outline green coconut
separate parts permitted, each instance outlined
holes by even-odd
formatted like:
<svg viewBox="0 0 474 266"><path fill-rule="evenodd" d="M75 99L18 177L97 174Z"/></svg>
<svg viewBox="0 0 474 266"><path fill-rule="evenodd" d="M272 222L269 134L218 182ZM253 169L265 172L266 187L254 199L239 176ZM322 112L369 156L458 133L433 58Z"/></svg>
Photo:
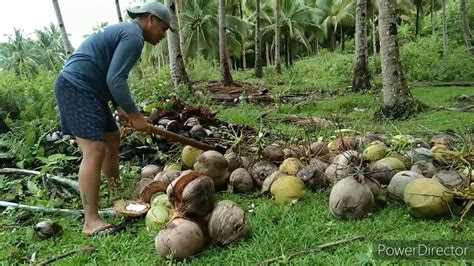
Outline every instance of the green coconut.
<svg viewBox="0 0 474 266"><path fill-rule="evenodd" d="M398 159L394 157L386 157L373 163L369 166L368 171L368 176L378 181L384 185L389 184L391 179L396 173L401 171L406 170L405 165Z"/></svg>
<svg viewBox="0 0 474 266"><path fill-rule="evenodd" d="M297 177L293 176L282 176L275 180L271 186L270 191L274 197L276 202L280 204L288 203L292 203L297 201L305 196L305 187L303 181Z"/></svg>
<svg viewBox="0 0 474 266"><path fill-rule="evenodd" d="M279 169L280 171L292 176L295 176L297 172L298 172L305 167L304 166L302 162L299 159L295 158L288 158L283 161L283 162L279 167Z"/></svg>
<svg viewBox="0 0 474 266"><path fill-rule="evenodd" d="M193 169L195 163L197 159L203 152L203 150L201 150L192 146L187 145L187 146L184 147L181 154L181 158L184 165L191 169Z"/></svg>
<svg viewBox="0 0 474 266"><path fill-rule="evenodd" d="M365 148L363 152L363 157L364 161L367 161L374 162L383 158L387 155L388 151L387 147L383 142L379 141L375 141Z"/></svg>
<svg viewBox="0 0 474 266"><path fill-rule="evenodd" d="M396 135L391 138L390 141L391 146L400 146L405 147L410 146L415 142L415 138L413 136L409 135L399 134L400 135Z"/></svg>
<svg viewBox="0 0 474 266"><path fill-rule="evenodd" d="M404 196L404 192L407 185L407 184L416 179L421 178L425 178L424 176L416 172L412 171L402 171L395 174L390 181L389 185L387 187L387 191L390 198L396 199L403 200Z"/></svg>
<svg viewBox="0 0 474 266"><path fill-rule="evenodd" d="M450 213L450 206L454 200L453 194L445 187L435 180L427 178L419 178L421 179L416 179L409 183L407 185L404 192L404 201L408 206L410 214L414 217L419 218L436 218Z"/></svg>
<svg viewBox="0 0 474 266"><path fill-rule="evenodd" d="M166 206L160 205L155 205L149 209L146 215L145 221L146 227L148 231L153 231L157 232L159 231L170 221L172 212L171 213L171 208Z"/></svg>
<svg viewBox="0 0 474 266"><path fill-rule="evenodd" d="M160 192L156 193L151 197L150 204L151 207L156 206L163 206L171 208L172 205L171 204L167 195L163 192Z"/></svg>
<svg viewBox="0 0 474 266"><path fill-rule="evenodd" d="M182 169L181 165L176 163L169 163L171 164L167 164L164 168L163 171L181 171Z"/></svg>

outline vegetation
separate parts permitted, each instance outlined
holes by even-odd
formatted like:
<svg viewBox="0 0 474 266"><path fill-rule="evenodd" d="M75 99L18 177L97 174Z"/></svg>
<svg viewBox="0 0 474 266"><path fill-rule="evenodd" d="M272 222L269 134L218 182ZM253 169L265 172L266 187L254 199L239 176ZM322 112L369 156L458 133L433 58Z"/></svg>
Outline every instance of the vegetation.
<svg viewBox="0 0 474 266"><path fill-rule="evenodd" d="M454 132L464 138L467 146L472 145L474 90L474 62L465 30L466 25L474 25L474 13L459 9L474 10L474 0L445 0L445 17L440 1L397 0L395 12L399 59L411 98L426 107L419 113L376 120L372 119L384 104L383 86L387 84L382 75L380 24L378 1L366 1L366 40L357 43L366 45L366 69L370 74L370 90L350 91L356 60L356 0L286 0L236 1L177 0L176 16L181 30L173 43L162 42L155 47L146 46L141 61L133 70L129 79L134 97L144 111L167 104L166 100L174 96L187 103L210 108L222 122L251 126L259 134L248 138L253 146L260 147L278 141L290 145L297 141L309 142L321 138L328 140L335 136L335 128L321 128L310 125L299 126L284 121L290 115L324 118L336 122L338 127L360 131L382 133L387 135L412 134L427 141L436 132ZM474 227L472 212L466 216L461 233L450 230L460 217L428 221L411 218L403 206L395 204L372 214L366 219L354 222L339 221L331 217L328 206L329 188L321 191L308 191L304 201L292 206L279 206L257 192L243 196L227 192L219 193L218 199L232 199L251 214L250 219L253 230L250 238L226 248L212 246L189 264L249 264L304 248L356 235L365 235L365 240L294 258L292 264L375 264L372 242L379 240L471 240ZM53 138L61 130L52 92L56 75L67 57L59 28L51 25L39 31L31 38L24 36L21 29L15 29L6 43L0 43L0 167L16 167L76 178L81 156L75 143L66 137ZM99 250L93 255L81 254L62 260L58 264L102 264L114 262L121 264L152 264L163 263L156 254L153 243L155 234L146 231L143 219L129 226L126 231L114 237L90 238L79 234L82 221L76 218L52 216L65 230L63 236L56 240L37 240L31 227L46 216L15 211L7 208L2 213L0 222L0 265L26 264L35 251L38 261L81 246L94 246ZM65 201L53 196L45 187L43 176L18 178L0 173L0 199L38 206L78 209L82 206L77 195ZM234 85L265 88L272 104L260 104L244 98L232 106L218 105L211 99L215 96L207 91L208 85L223 80L220 69L222 63L227 63ZM144 161L130 160L121 163L122 193L112 194L103 182L101 208L110 207L117 199L130 197ZM122 139L123 146L140 147L149 144L156 152L156 160L162 164L175 161L175 157L162 150L145 135L133 134ZM168 50L182 53L190 86L181 84L173 66L169 67ZM259 38L261 50L257 61L255 55L255 38ZM253 68L258 60L263 65L261 78ZM281 76L274 67L279 56L282 61ZM259 26L255 20L256 2L260 3ZM219 46L219 38L227 38L227 50ZM279 22L276 18L275 1L279 1ZM457 265L468 262L459 260L447 262ZM101 24L92 31L100 31L107 24ZM281 49L277 49L276 37L280 38ZM277 24L281 33L275 37Z"/></svg>

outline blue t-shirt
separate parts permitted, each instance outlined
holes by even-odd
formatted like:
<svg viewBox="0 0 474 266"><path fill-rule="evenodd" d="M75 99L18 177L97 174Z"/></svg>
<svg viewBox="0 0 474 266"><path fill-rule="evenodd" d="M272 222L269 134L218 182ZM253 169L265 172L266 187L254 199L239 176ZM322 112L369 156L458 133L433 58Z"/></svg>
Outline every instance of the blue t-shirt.
<svg viewBox="0 0 474 266"><path fill-rule="evenodd" d="M101 32L95 33L89 36L77 49L66 62L62 72L63 77L80 89L91 92L100 99L106 102L110 100L116 105L121 106L127 113L136 112L138 109L131 95L127 81L130 70L140 57L144 43L142 30L136 21L115 24L107 27Z"/></svg>

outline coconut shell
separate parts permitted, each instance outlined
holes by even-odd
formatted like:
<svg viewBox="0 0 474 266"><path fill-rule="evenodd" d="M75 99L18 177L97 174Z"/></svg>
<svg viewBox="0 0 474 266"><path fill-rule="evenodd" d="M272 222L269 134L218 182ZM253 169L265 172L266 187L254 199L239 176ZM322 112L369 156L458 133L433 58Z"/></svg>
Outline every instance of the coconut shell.
<svg viewBox="0 0 474 266"><path fill-rule="evenodd" d="M453 194L449 193L448 189L435 180L427 178L422 178L414 180L407 185L404 192L404 201L408 204L409 212L413 217L420 218L435 218L449 214L450 206L454 200Z"/></svg>
<svg viewBox="0 0 474 266"><path fill-rule="evenodd" d="M149 209L146 215L145 220L145 224L148 231L153 231L158 232L170 221L172 212L170 207L168 207L161 205L155 205Z"/></svg>
<svg viewBox="0 0 474 266"><path fill-rule="evenodd" d="M208 224L208 230L213 242L221 246L228 245L248 236L250 232L250 225L249 220L244 210L237 205L236 203L229 200L225 200L218 203L210 216Z"/></svg>
<svg viewBox="0 0 474 266"><path fill-rule="evenodd" d="M436 172L436 169L433 163L424 161L417 161L410 169L410 171L416 172L422 174L424 177L429 178L433 177Z"/></svg>
<svg viewBox="0 0 474 266"><path fill-rule="evenodd" d="M265 179L269 176L274 172L278 170L277 166L271 162L267 161L261 161L254 164L250 173L256 187L261 188Z"/></svg>
<svg viewBox="0 0 474 266"><path fill-rule="evenodd" d="M231 173L236 169L242 167L243 162L240 156L233 152L230 152L224 156L228 163L228 165L227 169L229 173Z"/></svg>
<svg viewBox="0 0 474 266"><path fill-rule="evenodd" d="M150 200L153 195L158 192L165 192L168 185L167 183L162 182L158 181L154 181L154 180L149 178L145 178L140 180L137 184L134 194L134 198L142 201L146 203L150 203Z"/></svg>
<svg viewBox="0 0 474 266"><path fill-rule="evenodd" d="M34 232L36 236L40 239L49 239L47 238L57 237L62 235L63 231L62 227L57 223L53 221L49 220L45 220L37 223L34 227Z"/></svg>
<svg viewBox="0 0 474 266"><path fill-rule="evenodd" d="M416 179L422 178L426 178L424 176L416 172L412 171L402 171L395 174L390 181L389 185L387 187L387 191L390 198L403 201L404 197L404 192L407 185L407 184Z"/></svg>
<svg viewBox="0 0 474 266"><path fill-rule="evenodd" d="M279 147L275 145L269 145L271 146L267 146L263 151L263 159L267 161L269 161L277 165L281 164L283 161L285 157L285 154L283 150Z"/></svg>
<svg viewBox="0 0 474 266"><path fill-rule="evenodd" d="M265 193L270 192L270 189L274 181L276 181L279 177L284 176L286 176L286 174L280 171L274 171L272 174L265 179L262 185L262 193Z"/></svg>
<svg viewBox="0 0 474 266"><path fill-rule="evenodd" d="M146 165L146 166L142 168L141 173L141 178L152 178L158 173L161 171L161 167L157 165L149 164L151 165Z"/></svg>
<svg viewBox="0 0 474 266"><path fill-rule="evenodd" d="M401 161L394 157L387 157L373 163L369 166L367 175L373 179L375 179L379 182L384 185L389 184L391 179L396 173L401 171L406 170L405 165Z"/></svg>
<svg viewBox="0 0 474 266"><path fill-rule="evenodd" d="M325 171L327 167L327 164L323 163L315 163L307 166L298 172L296 176L302 180L306 184L310 187L314 189L320 189L328 186L329 184L328 180L327 180L325 175Z"/></svg>
<svg viewBox="0 0 474 266"><path fill-rule="evenodd" d="M164 229L160 230L155 239L155 247L159 256L165 259L169 258L171 255L174 260L181 261L190 257L200 252L204 248L205 242L203 231L197 223L181 218L177 218L166 225Z"/></svg>
<svg viewBox="0 0 474 266"><path fill-rule="evenodd" d="M200 218L204 217L210 213L214 207L215 203L215 192L214 183L211 178L198 172L192 172L183 176L182 176L177 179L169 186L173 187L168 196L176 212L186 217L195 218Z"/></svg>
<svg viewBox="0 0 474 266"><path fill-rule="evenodd" d="M271 186L270 191L274 197L276 202L280 204L290 203L294 203L305 196L305 189L304 182L300 179L294 176L283 176L276 179Z"/></svg>
<svg viewBox="0 0 474 266"><path fill-rule="evenodd" d="M248 171L243 168L238 168L234 170L230 176L230 180L229 181L235 193L245 193L250 192L253 188L253 180L248 172Z"/></svg>
<svg viewBox="0 0 474 266"><path fill-rule="evenodd" d="M150 204L142 201L140 200L122 200L114 203L114 209L116 213L125 218L132 218L139 217L146 214L147 212L150 208ZM130 210L128 209L129 205L139 206L143 206L144 207L140 210Z"/></svg>
<svg viewBox="0 0 474 266"><path fill-rule="evenodd" d="M368 215L375 207L375 203L373 194L368 186L362 184L352 177L346 177L335 184L331 191L329 201L330 212L334 217L342 219L361 219Z"/></svg>
<svg viewBox="0 0 474 266"><path fill-rule="evenodd" d="M300 170L304 168L304 166L300 160L296 158L288 158L283 161L283 162L279 167L279 171L286 173L288 175L295 176Z"/></svg>

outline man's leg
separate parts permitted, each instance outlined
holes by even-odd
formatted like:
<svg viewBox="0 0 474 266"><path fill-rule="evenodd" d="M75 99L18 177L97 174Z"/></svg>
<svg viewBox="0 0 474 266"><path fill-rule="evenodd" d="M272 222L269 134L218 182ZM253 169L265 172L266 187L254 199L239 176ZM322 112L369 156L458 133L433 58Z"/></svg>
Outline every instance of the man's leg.
<svg viewBox="0 0 474 266"><path fill-rule="evenodd" d="M119 177L119 161L120 139L120 134L119 130L111 132L106 132L105 135L106 140L105 145L105 156L103 160L102 166L102 170L107 179L110 187L117 188L117 181Z"/></svg>
<svg viewBox="0 0 474 266"><path fill-rule="evenodd" d="M98 214L99 203L100 176L102 164L105 154L105 143L101 141L93 141L77 138L77 142L82 152L83 156L79 171L79 182L84 211L85 219L83 229L83 233L87 234L91 234L98 229L108 226L109 224L101 220Z"/></svg>

